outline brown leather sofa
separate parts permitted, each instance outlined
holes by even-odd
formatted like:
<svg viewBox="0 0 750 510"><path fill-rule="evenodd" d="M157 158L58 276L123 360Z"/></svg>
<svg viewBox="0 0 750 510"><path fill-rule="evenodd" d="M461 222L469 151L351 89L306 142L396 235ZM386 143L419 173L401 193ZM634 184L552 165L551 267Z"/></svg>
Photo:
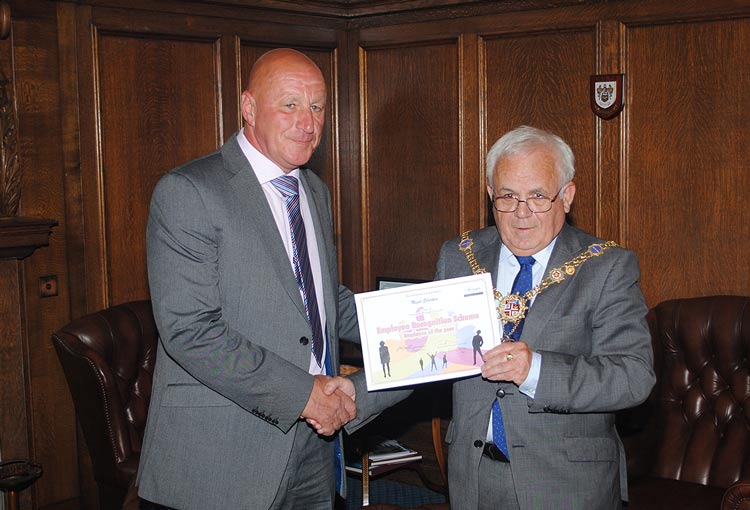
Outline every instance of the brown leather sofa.
<svg viewBox="0 0 750 510"><path fill-rule="evenodd" d="M653 308L648 316L654 347L657 384L646 404L621 415L621 424L628 458L630 503L627 510L677 509L684 510L729 510L750 509L750 345L750 297L730 296L710 296L666 301Z"/></svg>
<svg viewBox="0 0 750 510"><path fill-rule="evenodd" d="M158 335L152 314L150 301L138 301L115 306L80 318L52 334L52 340L63 368L76 411L90 455L99 493L100 510L112 510L139 507L135 496L134 479L138 465L150 398Z"/></svg>

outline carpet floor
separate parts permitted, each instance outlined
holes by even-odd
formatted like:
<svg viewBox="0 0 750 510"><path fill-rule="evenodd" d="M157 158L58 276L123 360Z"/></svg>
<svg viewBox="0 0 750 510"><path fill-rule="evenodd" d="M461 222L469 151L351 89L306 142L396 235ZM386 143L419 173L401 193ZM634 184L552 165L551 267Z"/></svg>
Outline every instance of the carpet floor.
<svg viewBox="0 0 750 510"><path fill-rule="evenodd" d="M428 503L443 503L447 501L445 495L430 490L426 488L387 480L370 480L370 503L386 503L408 507L418 506ZM350 477L347 481L347 487L346 510L359 510L362 505L362 488L361 481Z"/></svg>

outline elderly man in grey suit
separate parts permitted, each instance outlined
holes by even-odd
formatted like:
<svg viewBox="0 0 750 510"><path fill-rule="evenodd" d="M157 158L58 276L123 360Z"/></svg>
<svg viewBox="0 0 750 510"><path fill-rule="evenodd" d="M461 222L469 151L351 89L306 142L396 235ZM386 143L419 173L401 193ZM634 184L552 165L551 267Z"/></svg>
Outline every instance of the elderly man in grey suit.
<svg viewBox="0 0 750 510"><path fill-rule="evenodd" d="M492 275L504 342L485 352L481 376L454 383L453 418L447 432L451 509L593 510L616 509L627 499L626 466L622 443L616 431L614 412L644 402L655 381L649 332L645 320L647 309L638 283L639 271L635 254L566 224L565 219L575 196L573 153L561 138L525 125L502 136L487 154L487 187L497 227L468 232L443 244L435 278L442 279L489 271Z"/></svg>
<svg viewBox="0 0 750 510"><path fill-rule="evenodd" d="M308 160L321 139L326 107L326 86L320 69L302 53L282 48L262 55L251 71L248 86L242 96L243 131L232 136L218 151L173 170L161 179L153 194L147 232L149 285L160 338L149 413L137 481L144 507L187 510L290 509L331 510L337 481L343 483L336 430L356 416L354 384L347 379L329 377L338 372L338 334L356 337L356 316L351 292L338 284L330 195L322 181L312 172L298 168ZM368 420L367 398L362 398L360 421Z"/></svg>

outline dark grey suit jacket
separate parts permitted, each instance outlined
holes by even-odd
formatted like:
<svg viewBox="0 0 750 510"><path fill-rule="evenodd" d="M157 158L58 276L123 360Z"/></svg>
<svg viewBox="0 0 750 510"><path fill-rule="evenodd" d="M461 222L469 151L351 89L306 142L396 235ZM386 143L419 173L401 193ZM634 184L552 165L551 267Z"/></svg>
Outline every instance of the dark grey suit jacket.
<svg viewBox="0 0 750 510"><path fill-rule="evenodd" d="M149 284L160 338L151 401L138 476L139 496L181 509L214 510L270 507L287 465L296 429L308 426L298 420L311 392L313 380L308 371L311 347L299 340L313 338L297 284L264 192L234 136L218 151L173 170L161 179L153 194L147 232ZM319 249L330 352L334 369L338 371L338 334L358 339L354 301L349 290L339 286L329 193L323 182L310 171L302 170L300 180L308 198L312 216ZM365 410L358 421L370 419Z"/></svg>
<svg viewBox="0 0 750 510"><path fill-rule="evenodd" d="M537 296L526 318L521 339L542 356L540 379L533 399L521 393L514 384L491 382L475 377L455 382L453 394L453 417L447 432L451 510L476 509L478 491L492 490L488 487L478 487L478 469L485 438L492 404L499 389L506 395L497 399L502 409L510 452L512 473L521 510L547 510L552 508L590 510L619 508L620 498L627 499L625 456L621 441L615 429L614 411L639 404L646 399L655 381L650 336L645 319L647 308L638 284L639 272L635 253L617 247L587 261L561 283L553 285ZM546 270L559 266L584 251L592 243L602 241L566 224L558 237ZM480 266L491 272L495 282L501 243L496 227L471 232L474 253ZM436 278L441 279L468 275L471 271L464 255L458 248L459 237L444 243L440 254Z"/></svg>

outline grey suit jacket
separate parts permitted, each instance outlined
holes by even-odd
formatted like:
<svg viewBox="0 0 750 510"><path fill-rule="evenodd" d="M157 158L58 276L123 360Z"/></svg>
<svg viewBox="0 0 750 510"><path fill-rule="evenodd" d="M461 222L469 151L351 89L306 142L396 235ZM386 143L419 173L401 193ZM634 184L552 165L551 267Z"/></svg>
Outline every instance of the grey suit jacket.
<svg viewBox="0 0 750 510"><path fill-rule="evenodd" d="M619 508L621 499L627 499L626 464L622 444L615 428L614 411L639 404L646 399L655 381L650 336L645 319L647 308L638 284L639 272L635 253L617 247L587 261L561 283L553 285L538 295L527 315L521 339L542 356L540 379L533 399L521 393L513 383L495 383L475 377L455 382L453 389L453 417L447 432L451 509L477 509L477 494L492 487L478 487L478 470L493 400L497 399L503 413L511 459L510 465L521 510L545 510L552 509L590 510ZM559 235L546 270L560 266L599 240L566 224ZM495 282L501 243L495 227L472 232L474 254L480 266L491 272ZM464 254L458 249L459 237L444 243L440 254L436 278L441 279L472 274Z"/></svg>
<svg viewBox="0 0 750 510"><path fill-rule="evenodd" d="M313 338L297 283L264 193L234 135L218 151L173 170L160 180L153 194L147 231L149 284L160 340L147 425L137 480L140 497L180 509L215 510L270 507L289 459L295 430L308 426L298 420L312 390L313 378L308 372L311 344L303 345L301 338ZM330 353L334 369L338 371L338 333L357 339L356 315L351 292L338 284L338 270L333 236L330 195L323 182L310 171L302 170L300 181L308 196L315 232L319 246ZM320 442L326 447L333 453L331 442Z"/></svg>

